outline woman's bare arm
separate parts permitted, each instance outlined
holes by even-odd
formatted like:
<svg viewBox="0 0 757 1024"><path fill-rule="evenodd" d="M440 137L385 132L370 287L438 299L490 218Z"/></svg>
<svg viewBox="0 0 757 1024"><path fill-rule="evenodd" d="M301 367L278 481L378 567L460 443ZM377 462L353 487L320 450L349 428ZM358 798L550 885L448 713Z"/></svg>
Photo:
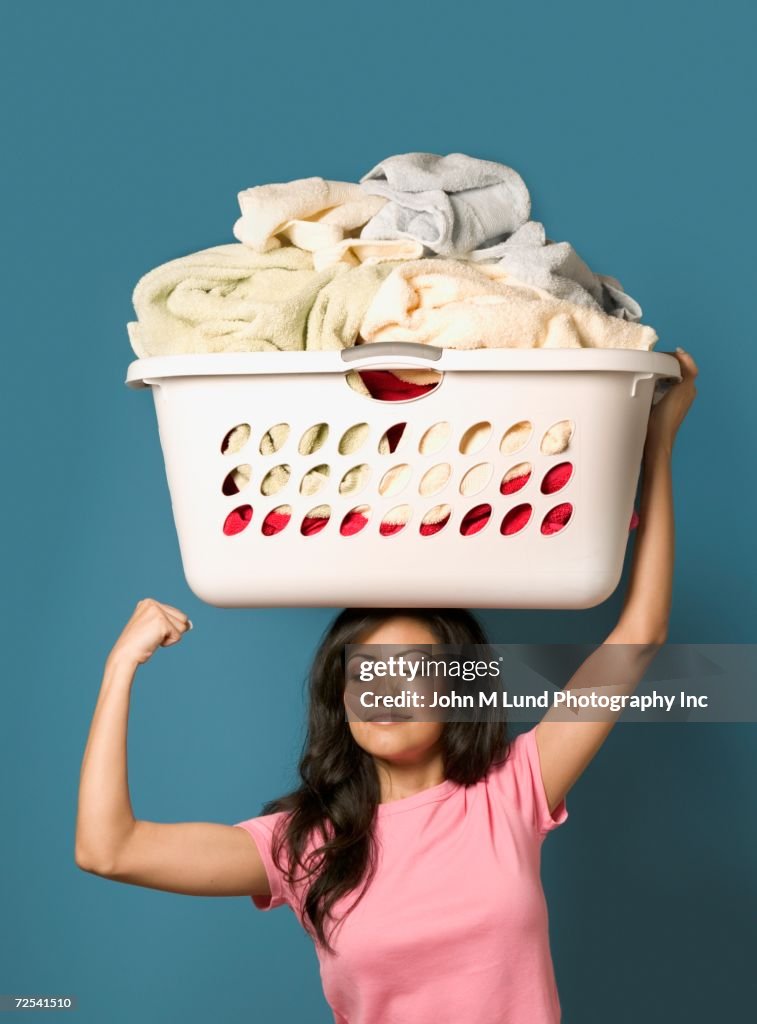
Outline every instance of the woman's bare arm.
<svg viewBox="0 0 757 1024"><path fill-rule="evenodd" d="M567 684L566 689L601 689L607 693L627 694L633 691L659 648L666 641L671 605L674 558L674 523L671 463L673 446L677 432L696 394L695 380L698 372L694 359L680 348L676 353L683 377L651 411L644 451L639 523L627 590L618 622L605 641L582 665ZM579 713L571 720L549 711L535 729L544 786L551 809L557 806L594 757L619 717L619 713L603 712Z"/></svg>
<svg viewBox="0 0 757 1024"><path fill-rule="evenodd" d="M255 844L242 829L228 825L197 822L167 824L135 819L132 809L127 774L127 732L131 689L139 665L146 661L159 646L175 645L190 626L188 618L177 609L150 599L140 602L108 658L82 764L76 830L76 864L83 869L116 880L163 890L198 895L270 895L266 873Z"/></svg>

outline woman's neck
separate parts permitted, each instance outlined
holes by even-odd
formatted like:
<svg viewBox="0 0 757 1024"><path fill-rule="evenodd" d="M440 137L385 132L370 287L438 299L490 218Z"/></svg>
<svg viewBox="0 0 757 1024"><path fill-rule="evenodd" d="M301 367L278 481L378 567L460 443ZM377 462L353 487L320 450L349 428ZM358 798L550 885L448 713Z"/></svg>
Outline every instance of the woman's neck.
<svg viewBox="0 0 757 1024"><path fill-rule="evenodd" d="M409 797L439 784L445 780L442 755L438 753L420 763L402 764L374 758L380 786L380 803L388 803Z"/></svg>

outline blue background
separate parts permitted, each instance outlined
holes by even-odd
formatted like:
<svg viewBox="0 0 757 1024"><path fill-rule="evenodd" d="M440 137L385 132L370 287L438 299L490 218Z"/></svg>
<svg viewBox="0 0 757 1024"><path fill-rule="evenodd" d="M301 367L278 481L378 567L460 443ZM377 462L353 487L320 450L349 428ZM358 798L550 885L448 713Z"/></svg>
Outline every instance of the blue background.
<svg viewBox="0 0 757 1024"><path fill-rule="evenodd" d="M7 464L1 540L8 590L3 623L2 804L0 993L76 993L82 1021L329 1020L311 947L288 910L259 915L246 899L194 899L111 883L78 871L73 862L73 829L79 764L106 654L137 599L149 595L180 606L194 619L195 632L138 673L130 731L130 771L135 812L146 819L236 822L291 783L301 736L303 676L329 610L218 610L200 604L183 581L150 396L121 385L131 354L125 330L133 285L144 272L167 259L230 240L240 188L310 175L355 180L384 156L410 150L461 151L511 164L524 176L549 237L570 240L594 269L620 278L660 334L659 350L688 347L700 364L699 397L676 447L677 568L670 642L755 642L754 419L754 138L751 130L756 18L745 3L452 3L255 5L248 3L27 3L6 10L1 47L5 327L2 415ZM571 821L545 844L544 879L550 904L554 956L566 1021L581 1023L744 1020L753 1015L756 901L754 726L620 726L569 799ZM483 616L497 642L600 641L618 614L621 590L600 608L580 613L489 612Z"/></svg>

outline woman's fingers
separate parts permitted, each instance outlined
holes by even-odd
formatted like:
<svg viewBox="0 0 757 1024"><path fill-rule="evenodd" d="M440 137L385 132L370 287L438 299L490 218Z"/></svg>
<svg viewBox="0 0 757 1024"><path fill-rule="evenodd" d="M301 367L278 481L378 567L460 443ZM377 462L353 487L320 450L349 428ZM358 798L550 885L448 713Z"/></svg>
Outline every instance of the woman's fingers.
<svg viewBox="0 0 757 1024"><path fill-rule="evenodd" d="M130 619L114 647L114 651L124 654L132 661L138 664L147 661L159 646L167 647L178 642L186 631L192 627L187 615L171 605L166 605L151 598L147 598L139 601Z"/></svg>
<svg viewBox="0 0 757 1024"><path fill-rule="evenodd" d="M190 621L187 615L179 609L169 604L162 602L156 601L154 602L168 614L179 622L188 623Z"/></svg>
<svg viewBox="0 0 757 1024"><path fill-rule="evenodd" d="M157 612L161 614L172 623L175 627L183 632L192 627L191 623L187 615L173 606L158 601L154 599L149 598L139 602L136 610L142 609L143 613L147 612L153 614Z"/></svg>
<svg viewBox="0 0 757 1024"><path fill-rule="evenodd" d="M698 373L698 368L695 361L691 355L682 348L677 348L675 353L682 371L682 383L697 377Z"/></svg>
<svg viewBox="0 0 757 1024"><path fill-rule="evenodd" d="M190 627L188 616L169 605L164 604L160 602L156 602L156 606L162 616L167 628L165 639L162 641L161 646L168 646L179 641L181 637Z"/></svg>
<svg viewBox="0 0 757 1024"><path fill-rule="evenodd" d="M653 446L658 443L668 446L673 444L678 431L697 394L695 382L699 371L696 363L692 356L682 348L677 348L674 353L679 365L681 376L680 382L673 384L662 398L651 410L647 434L647 443Z"/></svg>
<svg viewBox="0 0 757 1024"><path fill-rule="evenodd" d="M165 620L168 624L168 631L165 639L162 643L163 647L177 642L189 628L188 624L179 622L169 615L165 614Z"/></svg>
<svg viewBox="0 0 757 1024"><path fill-rule="evenodd" d="M178 629L183 633L184 632L191 628L190 621L186 616L179 617L172 612L166 611L163 608L163 613L168 620Z"/></svg>

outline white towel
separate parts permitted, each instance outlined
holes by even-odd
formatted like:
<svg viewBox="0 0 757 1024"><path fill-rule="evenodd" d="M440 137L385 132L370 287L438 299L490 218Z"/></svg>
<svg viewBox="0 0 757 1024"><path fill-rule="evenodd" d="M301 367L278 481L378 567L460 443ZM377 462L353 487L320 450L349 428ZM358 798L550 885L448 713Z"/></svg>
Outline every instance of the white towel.
<svg viewBox="0 0 757 1024"><path fill-rule="evenodd" d="M509 166L456 153L444 156L428 153L410 153L393 156L381 162L361 178L361 186L368 194L385 198L388 202L366 223L360 237L376 239L410 238L422 242L431 253L450 256L464 254L515 231L529 219L531 205L529 192L521 176Z"/></svg>
<svg viewBox="0 0 757 1024"><path fill-rule="evenodd" d="M543 289L555 297L584 306L601 310L615 316L635 322L641 320L642 308L625 292L617 279L593 273L569 242L556 242L547 238L544 225L537 221L528 221L504 241L470 253L466 258L476 263L494 263L522 282Z"/></svg>

